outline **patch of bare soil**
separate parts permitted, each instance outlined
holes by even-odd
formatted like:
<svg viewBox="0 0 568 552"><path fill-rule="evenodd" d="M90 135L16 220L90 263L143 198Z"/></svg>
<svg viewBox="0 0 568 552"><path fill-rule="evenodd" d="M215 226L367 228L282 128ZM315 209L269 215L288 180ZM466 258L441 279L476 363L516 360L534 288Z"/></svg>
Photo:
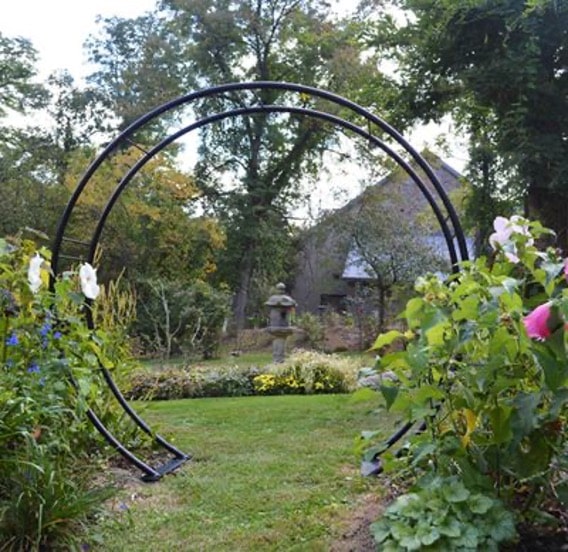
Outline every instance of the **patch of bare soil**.
<svg viewBox="0 0 568 552"><path fill-rule="evenodd" d="M370 524L376 521L386 506L384 499L374 494L369 494L362 497L354 510L350 513L349 518L343 522L344 528L339 539L330 547L329 552L368 552L376 550L376 545L370 530Z"/></svg>

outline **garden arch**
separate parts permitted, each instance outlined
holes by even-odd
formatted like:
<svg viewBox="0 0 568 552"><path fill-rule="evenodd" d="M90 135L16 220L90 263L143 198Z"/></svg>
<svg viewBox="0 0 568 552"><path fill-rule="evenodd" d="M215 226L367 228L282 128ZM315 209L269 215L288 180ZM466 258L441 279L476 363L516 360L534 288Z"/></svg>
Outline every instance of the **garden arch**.
<svg viewBox="0 0 568 552"><path fill-rule="evenodd" d="M458 270L458 263L468 258L466 242L457 214L435 173L424 158L389 124L363 107L345 98L324 90L295 83L261 81L223 84L190 93L163 104L139 118L110 142L89 166L77 185L60 219L52 245L52 273L50 285L52 289L56 278L63 271L62 259L69 257L92 263L107 219L121 194L136 175L150 160L170 145L196 130L226 119L260 114L285 113L322 120L362 138L381 150L401 168L414 182L430 206L443 235L454 271ZM71 232L73 212L81 196L95 175L114 153L127 146L135 148L140 155L125 172L110 195L102 199L98 221L88 237L80 240ZM103 377L119 404L141 430L151 436L158 445L168 451L173 457L161 466L153 467L138 457L115 437L91 409L87 413L91 421L107 441L122 455L144 473L144 480L156 481L191 458L160 436L155 434L124 398L107 369L101 365ZM187 109L197 102L219 98L228 94L238 97L240 107L218 112L213 104L211 112L182 124L149 149L141 148L136 141L136 134L166 116L187 117ZM258 93L267 90L273 91L279 101L269 104L263 103ZM411 428L408 423L387 440L387 446L394 444ZM348 111L350 120L337 115L338 107ZM89 328L94 327L90 309L86 309ZM64 250L70 243L76 253L70 257ZM77 257L77 248L84 248Z"/></svg>

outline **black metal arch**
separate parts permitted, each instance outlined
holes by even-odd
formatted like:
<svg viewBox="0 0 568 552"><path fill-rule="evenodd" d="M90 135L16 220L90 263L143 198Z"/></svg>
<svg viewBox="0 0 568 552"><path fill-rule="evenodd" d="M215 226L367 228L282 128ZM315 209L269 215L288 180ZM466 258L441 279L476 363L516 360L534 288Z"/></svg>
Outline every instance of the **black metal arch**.
<svg viewBox="0 0 568 552"><path fill-rule="evenodd" d="M120 180L101 211L98 222L90 240L82 243L89 248L85 260L92 263L106 221L120 195L139 171L155 156L168 146L189 133L206 126L226 119L262 113L288 113L322 120L349 131L381 149L405 171L420 190L430 206L443 233L453 270L457 271L459 262L468 258L466 242L457 214L446 193L434 172L426 161L396 130L383 120L352 101L327 91L303 85L283 82L260 81L258 82L231 83L200 90L177 98L156 108L140 118L109 143L87 169L73 193L60 219L52 247L52 264L53 272L50 283L51 289L59 272L60 258L64 256L61 251L64 241L77 241L65 236L73 210L85 188L104 161L125 144L132 144L132 136L146 125L178 108L189 107L194 101L222 96L228 93L269 90L289 92L301 95L302 100L316 98L325 100L331 105L346 108L361 118L361 124L356 124L333 113L307 107L258 103L207 115L170 134L143 154ZM89 418L106 440L112 445L128 460L144 472L146 480L157 480L189 459L190 455L184 453L153 432L127 402L113 380L109 371L101 365L104 379L121 406L140 429L152 437L156 443L173 455L173 459L161 466L155 468L140 459L115 438L92 410L87 411ZM377 131L388 136L410 156L411 160L407 161L388 144L377 135ZM398 441L411 427L404 426L387 441L388 447ZM89 328L95 327L89 309L86 309ZM412 160L422 170L426 178L422 178L411 164Z"/></svg>

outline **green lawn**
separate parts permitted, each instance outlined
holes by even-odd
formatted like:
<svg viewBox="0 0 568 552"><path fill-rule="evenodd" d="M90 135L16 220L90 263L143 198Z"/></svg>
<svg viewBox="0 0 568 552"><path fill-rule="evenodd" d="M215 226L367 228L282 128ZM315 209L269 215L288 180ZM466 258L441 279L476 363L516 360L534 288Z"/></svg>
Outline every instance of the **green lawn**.
<svg viewBox="0 0 568 552"><path fill-rule="evenodd" d="M354 453L354 443L360 430L384 427L387 434L393 425L383 412L374 411L379 400L358 401L349 395L251 397L189 400L152 403L145 412L145 418L164 435L174 436L176 445L195 456L176 474L167 476L159 483L128 486L116 502L114 511L103 523L104 542L99 550L112 551L151 551L328 550L330 545L340 534L353 510L369 492L380 492L379 482L359 476L359 460ZM116 508L120 500L129 507L126 512Z"/></svg>

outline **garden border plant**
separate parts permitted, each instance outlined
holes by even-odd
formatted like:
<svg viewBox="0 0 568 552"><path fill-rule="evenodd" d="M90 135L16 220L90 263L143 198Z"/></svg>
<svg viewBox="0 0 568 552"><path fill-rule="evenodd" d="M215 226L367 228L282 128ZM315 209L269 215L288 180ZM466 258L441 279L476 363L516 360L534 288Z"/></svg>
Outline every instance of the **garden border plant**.
<svg viewBox="0 0 568 552"><path fill-rule="evenodd" d="M444 543L445 549L493 549L514 537L511 522L540 524L545 519L558 522L545 510L553 503L568 505L568 444L566 436L568 389L567 321L568 317L568 262L556 249L536 247L552 234L539 223L517 217L497 217L490 241L493 255L462 263L460 273L449 277L447 283L432 275L420 278L415 286L419 295L409 301L403 314L408 326L407 332L392 331L378 337L374 347L380 351L397 341L404 344L403 350L387 352L377 361L377 371L394 371L398 384L383 383L381 390L388 409L410 423L427 419L426 431L410 436L403 455L385 449L381 444L370 447L365 456L369 460L382 453L383 467L388 474L404 474L407 482L413 482L409 494L401 495L387 511L384 519L373 527L381 549L414 550ZM496 527L473 527L467 517L478 512L455 509L462 501L453 496L456 476L464 486L464 492L492 509L509 530L499 532ZM414 531L396 531L387 527L386 521L420 519ZM439 521L427 525L435 513ZM440 527L454 527L446 533Z"/></svg>
<svg viewBox="0 0 568 552"><path fill-rule="evenodd" d="M187 398L220 397L260 395L346 393L353 391L358 385L359 365L354 359L312 351L296 350L282 363L263 366L253 366L241 367L232 365L211 367L197 365L161 370L147 369L133 373L124 395L131 400L163 400Z"/></svg>
<svg viewBox="0 0 568 552"><path fill-rule="evenodd" d="M99 377L98 364L122 365L124 350L118 340L102 327L95 331L89 330L84 319L85 297L95 298L100 292L95 271L89 264L83 264L78 271L69 271L57 282L52 292L47 287L49 268L49 251L42 249L37 253L35 244L15 239L9 242L0 239L0 456L2 476L0 482L0 539L3 550L31 550L56 547L77 551L83 543L93 515L114 490L93 487L93 474L101 455L95 432L84 416L90 404L99 404L110 424L117 413L106 406L108 394ZM97 454L97 462L91 456Z"/></svg>

